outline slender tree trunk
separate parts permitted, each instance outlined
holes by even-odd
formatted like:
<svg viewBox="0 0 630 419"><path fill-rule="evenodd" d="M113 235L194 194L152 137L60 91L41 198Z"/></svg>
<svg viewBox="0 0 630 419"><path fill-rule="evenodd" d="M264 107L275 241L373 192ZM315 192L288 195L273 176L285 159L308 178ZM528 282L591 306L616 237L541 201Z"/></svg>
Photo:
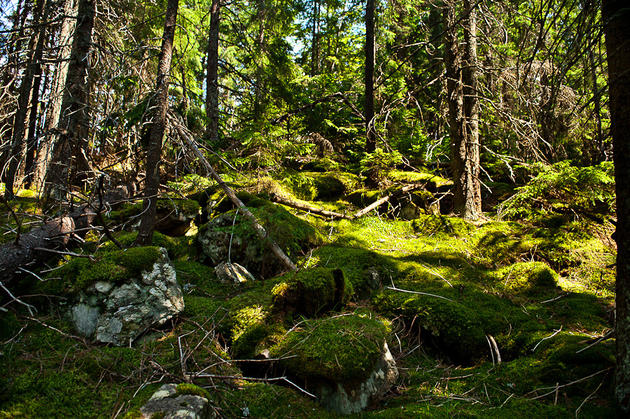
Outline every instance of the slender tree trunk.
<svg viewBox="0 0 630 419"><path fill-rule="evenodd" d="M173 49L174 36L175 32L179 0L168 0L165 18L164 32L159 60L155 96L155 105L152 111L153 117L151 122L145 133L147 137L143 143L147 146L146 165L146 176L144 192L144 207L136 243L140 245L151 245L155 223L157 204L157 199L160 181L159 170L162 147L162 142L167 122L169 78Z"/></svg>
<svg viewBox="0 0 630 419"><path fill-rule="evenodd" d="M473 220L478 218L481 214L481 195L479 175L480 167L480 151L478 133L478 110L476 68L477 64L476 53L476 22L474 10L470 7L470 2L465 0L464 5L466 15L464 35L466 43L463 55L463 62L458 41L455 14L455 6L453 2L447 3L443 12L446 29L444 38L445 50L445 64L447 83L448 116L451 147L451 168L454 184L454 211L464 218Z"/></svg>
<svg viewBox="0 0 630 419"><path fill-rule="evenodd" d="M311 61L311 76L316 76L319 72L319 63L320 59L319 48L319 36L320 14L321 5L319 0L314 0L313 3L312 31Z"/></svg>
<svg viewBox="0 0 630 419"><path fill-rule="evenodd" d="M25 178L24 179L24 187L28 189L32 184L34 164L37 147L38 138L37 137L37 125L41 117L39 110L40 106L40 90L42 87L46 88L47 80L42 80L43 76L41 62L38 61L33 84L31 98L31 102L29 114L28 135L26 142L26 155L24 169Z"/></svg>
<svg viewBox="0 0 630 419"><path fill-rule="evenodd" d="M96 11L95 6L95 0L80 0L78 5L77 20L63 98L62 107L58 132L59 136L53 150L53 157L46 176L46 195L50 194L51 190L55 189L55 195L59 198L65 195L64 189L77 181L80 175L83 179L90 168L87 155L89 130L88 124L89 116L89 58L92 47L92 35Z"/></svg>
<svg viewBox="0 0 630 419"><path fill-rule="evenodd" d="M464 40L466 44L463 55L463 62L464 66L462 70L464 115L465 121L465 134L463 163L464 167L462 192L464 196L464 206L458 209L463 218L471 220L476 220L482 215L481 187L479 178L480 168L479 115L477 70L478 66L477 55L477 38L476 11L469 0L463 0L464 12L467 16L464 20Z"/></svg>
<svg viewBox="0 0 630 419"><path fill-rule="evenodd" d="M8 169L6 177L6 185L5 194L8 200L14 197L14 186L16 174L24 155L24 150L26 139L28 133L26 127L29 106L38 69L39 67L41 73L41 62L46 30L45 26L39 26L46 17L47 13L44 13L44 9L49 10L45 0L41 0L36 3L33 16L33 23L40 28L31 37L28 47L30 54L20 87L17 107L13 122L12 138L11 143L11 152ZM36 109L32 109L31 112L36 112ZM39 91L39 86L37 82L37 88Z"/></svg>
<svg viewBox="0 0 630 419"><path fill-rule="evenodd" d="M211 19L210 23L209 38L207 54L207 79L206 114L208 122L207 136L210 141L217 141L219 134L219 100L218 77L219 57L220 11L221 5L220 0L212 0L210 15Z"/></svg>
<svg viewBox="0 0 630 419"><path fill-rule="evenodd" d="M375 0L367 0L365 23L366 28L365 51L365 69L364 73L365 83L365 97L364 112L366 128L366 151L370 153L375 151L376 145L376 136L374 124L374 76L375 54L375 25L374 21L375 5Z"/></svg>
<svg viewBox="0 0 630 419"><path fill-rule="evenodd" d="M630 163L627 158L630 154L630 119L626 116L630 110L630 42L630 10L625 0L603 0L602 9L608 61L610 107L616 184L617 218L616 238L617 246L616 313L616 330L617 362L615 394L618 408L621 413L620 417L627 417L630 412L630 188Z"/></svg>
<svg viewBox="0 0 630 419"><path fill-rule="evenodd" d="M75 28L77 9L77 0L64 0L63 11L64 17L62 21L57 43L59 47L58 53L56 58L58 62L53 78L50 92L48 108L44 130L44 135L40 142L37 153L33 183L37 189L43 189L44 178L52 157L52 151L58 137L58 128L61 112L64 89L67 77L72 49L72 36Z"/></svg>

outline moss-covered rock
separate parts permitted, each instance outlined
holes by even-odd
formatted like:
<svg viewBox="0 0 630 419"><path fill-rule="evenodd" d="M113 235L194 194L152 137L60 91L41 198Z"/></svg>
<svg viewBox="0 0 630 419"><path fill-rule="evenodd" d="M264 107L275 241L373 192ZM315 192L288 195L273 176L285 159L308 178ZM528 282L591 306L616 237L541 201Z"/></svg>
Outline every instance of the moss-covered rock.
<svg viewBox="0 0 630 419"><path fill-rule="evenodd" d="M50 274L48 280L38 285L44 291L57 295L73 295L100 281L118 284L133 278L140 278L142 271L150 271L155 263L162 255L159 247L148 246L150 247L137 247L119 251L108 251L97 253L93 259L75 257Z"/></svg>
<svg viewBox="0 0 630 419"><path fill-rule="evenodd" d="M198 240L204 256L209 259L214 266L226 261L231 253L231 262L236 262L243 266L257 278L265 278L277 274L283 270L284 266L273 253L268 250L268 245L258 237L250 221L234 210L217 217L201 228L198 235ZM249 208L257 219L265 228L269 236L273 240L292 258L305 254L310 249L321 244L323 239L320 233L307 222L293 215L280 206L260 200L260 206Z"/></svg>
<svg viewBox="0 0 630 419"><path fill-rule="evenodd" d="M352 283L344 277L343 271L339 269L312 268L293 274L288 274L286 280L276 285L272 290L273 300L273 308L276 312L301 314L310 317L327 312L332 309L339 309L349 300L353 293Z"/></svg>
<svg viewBox="0 0 630 419"><path fill-rule="evenodd" d="M339 198L349 191L353 190L358 184L358 177L352 174L343 172L338 172L334 173L330 172L323 173L317 172L283 172L278 177L283 186L290 190L292 194L300 199L309 201L326 200L333 200Z"/></svg>
<svg viewBox="0 0 630 419"><path fill-rule="evenodd" d="M320 319L308 320L299 327L294 329L284 337L284 339L271 349L272 355L279 357L295 356L281 361L282 366L286 367L290 374L303 378L318 378L338 381L362 380L369 376L376 362L382 354L383 344L389 332L387 326L373 314L349 314Z"/></svg>

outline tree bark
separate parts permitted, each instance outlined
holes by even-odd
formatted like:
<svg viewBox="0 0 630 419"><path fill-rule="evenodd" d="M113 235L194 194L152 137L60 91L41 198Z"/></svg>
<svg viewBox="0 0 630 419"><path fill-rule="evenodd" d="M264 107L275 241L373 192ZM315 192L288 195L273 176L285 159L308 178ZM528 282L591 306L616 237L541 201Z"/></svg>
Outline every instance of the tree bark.
<svg viewBox="0 0 630 419"><path fill-rule="evenodd" d="M463 55L460 51L457 33L455 14L455 4L451 2L445 5L444 14L444 22L446 27L444 39L445 53L445 64L447 83L448 116L451 152L451 168L454 184L454 209L461 217L471 220L478 219L481 214L481 193L479 176L480 166L480 151L478 133L478 111L476 67L476 23L475 14L469 1L465 1L464 6L466 15L464 35L466 43Z"/></svg>
<svg viewBox="0 0 630 419"><path fill-rule="evenodd" d="M613 141L617 208L617 226L615 236L617 244L616 314L616 331L617 361L615 395L618 409L622 413L621 418L630 414L630 192L630 164L627 159L630 154L630 119L626 116L630 109L630 38L630 26L627 22L630 17L630 10L625 0L603 0L602 5L602 12L608 59L610 110L611 114L611 132Z"/></svg>
<svg viewBox="0 0 630 419"><path fill-rule="evenodd" d="M319 72L319 63L320 59L319 46L319 36L320 16L321 4L319 0L314 0L313 3L312 28L312 34L311 57L311 76L316 76Z"/></svg>
<svg viewBox="0 0 630 419"><path fill-rule="evenodd" d="M96 11L95 6L95 0L80 0L78 6L77 21L61 109L61 121L58 128L59 137L54 147L53 158L46 177L45 195L49 195L52 190L58 198L65 197L65 189L75 182L80 176L84 177L90 169L87 154L89 129L88 125L89 115L89 71L90 67L89 58L92 47L92 35Z"/></svg>
<svg viewBox="0 0 630 419"><path fill-rule="evenodd" d="M374 21L375 5L375 0L367 0L365 23L366 30L365 49L365 68L364 73L365 95L364 112L366 128L366 152L370 153L375 151L376 147L376 136L374 124L374 77L375 55L375 25Z"/></svg>
<svg viewBox="0 0 630 419"><path fill-rule="evenodd" d="M45 175L51 160L53 148L58 138L58 127L60 120L64 90L66 83L72 49L72 36L75 27L77 10L77 0L65 0L62 12L64 16L57 41L59 48L56 58L58 63L54 74L49 96L49 101L44 130L44 135L40 142L37 152L33 181L33 183L37 189L43 190Z"/></svg>
<svg viewBox="0 0 630 419"><path fill-rule="evenodd" d="M209 38L207 54L207 79L206 114L208 122L207 136L210 141L217 141L219 133L219 100L218 77L219 57L220 11L221 5L220 0L213 0L210 13L211 22L210 20Z"/></svg>
<svg viewBox="0 0 630 419"><path fill-rule="evenodd" d="M153 117L151 122L144 134L146 139L143 143L147 146L146 163L146 178L145 182L143 211L136 244L141 245L151 245L157 209L157 199L160 181L159 172L163 139L167 121L169 80L169 76L172 58L174 37L176 25L179 0L168 0L165 18L164 30L161 50L159 58L158 70L155 94L155 105L152 111Z"/></svg>
<svg viewBox="0 0 630 419"><path fill-rule="evenodd" d="M31 96L33 92L34 81L39 67L40 69L46 30L45 26L39 26L46 18L44 10L49 10L46 0L41 0L36 3L33 16L33 23L39 27L37 33L32 35L28 46L29 56L27 66L24 73L20 87L17 107L13 122L12 138L11 143L11 151L8 170L6 176L6 182L5 195L7 199L13 199L15 179L18 168L24 156L24 149L28 132L26 128L26 123L28 116L28 110L31 103ZM37 109L31 109L33 113Z"/></svg>
<svg viewBox="0 0 630 419"><path fill-rule="evenodd" d="M480 169L479 114L477 69L478 65L477 56L477 36L476 11L470 0L463 0L464 12L467 16L464 20L464 40L466 45L464 50L463 59L464 66L462 70L464 115L465 121L465 132L463 164L464 164L463 185L462 191L464 196L463 207L458 210L464 219L475 220L482 215L481 185L479 177Z"/></svg>

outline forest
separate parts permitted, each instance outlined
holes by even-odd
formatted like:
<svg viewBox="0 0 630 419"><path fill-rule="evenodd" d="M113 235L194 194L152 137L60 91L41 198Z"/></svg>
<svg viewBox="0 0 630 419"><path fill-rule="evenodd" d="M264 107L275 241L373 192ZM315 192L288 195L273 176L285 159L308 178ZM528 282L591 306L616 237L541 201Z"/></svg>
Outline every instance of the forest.
<svg viewBox="0 0 630 419"><path fill-rule="evenodd" d="M630 6L623 0L0 0L0 371L0 418L275 418L628 417L630 413L630 160Z"/></svg>

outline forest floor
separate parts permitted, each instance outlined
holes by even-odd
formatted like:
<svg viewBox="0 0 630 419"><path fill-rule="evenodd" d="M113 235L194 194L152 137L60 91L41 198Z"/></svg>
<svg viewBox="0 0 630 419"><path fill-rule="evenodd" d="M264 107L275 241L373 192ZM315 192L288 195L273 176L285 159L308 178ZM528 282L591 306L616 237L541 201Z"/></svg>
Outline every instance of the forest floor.
<svg viewBox="0 0 630 419"><path fill-rule="evenodd" d="M259 178L226 177L273 237L299 266L298 276L312 295L278 308L281 291L295 283L296 274L276 272L266 261L258 264L259 279L239 284L219 282L198 238L209 229L207 222L222 216L234 222L226 231L243 239L231 250L234 260L251 239L220 190L209 180L196 177L170 185L189 198L176 204L201 213L186 234L174 237L157 233L153 244L167 248L185 294L185 311L130 347L105 346L77 336L66 316L65 295L50 281L29 280L13 291L38 309L32 316L22 304L10 303L0 319L0 417L131 417L163 383L192 381L208 396L215 412L225 417L338 417L304 393L310 373L325 379L346 374L369 349L371 336L384 336L401 373L396 384L382 399L355 417L613 417L614 347L614 249L611 209L603 205L608 197L592 197L588 192L611 186L601 168L590 168L594 173L575 173L574 189L566 180L567 166L552 172L542 172L522 188L497 198L495 212L475 224L444 214L448 197L436 204L448 182L429 173L395 171L383 176L387 181L379 189L364 189L355 175L344 173L286 172ZM272 202L279 197L348 215L407 185L423 185L358 219L332 219ZM342 297L326 309L305 310L311 299L326 299L332 290L308 288L309 276L340 269L346 281ZM238 360L257 358L266 350L278 358L290 352L299 358L268 369ZM23 217L42 212L32 194L27 191L10 204ZM113 246L90 234L79 251L104 256ZM108 214L110 222L127 222L138 209L128 204ZM128 222L128 229L115 235L124 246L133 243L133 222ZM286 372L298 386L271 380ZM291 347L291 335L307 342L306 348ZM342 328L329 330L326 326L347 318ZM562 188L552 182L564 177ZM6 215L6 226L14 222Z"/></svg>

